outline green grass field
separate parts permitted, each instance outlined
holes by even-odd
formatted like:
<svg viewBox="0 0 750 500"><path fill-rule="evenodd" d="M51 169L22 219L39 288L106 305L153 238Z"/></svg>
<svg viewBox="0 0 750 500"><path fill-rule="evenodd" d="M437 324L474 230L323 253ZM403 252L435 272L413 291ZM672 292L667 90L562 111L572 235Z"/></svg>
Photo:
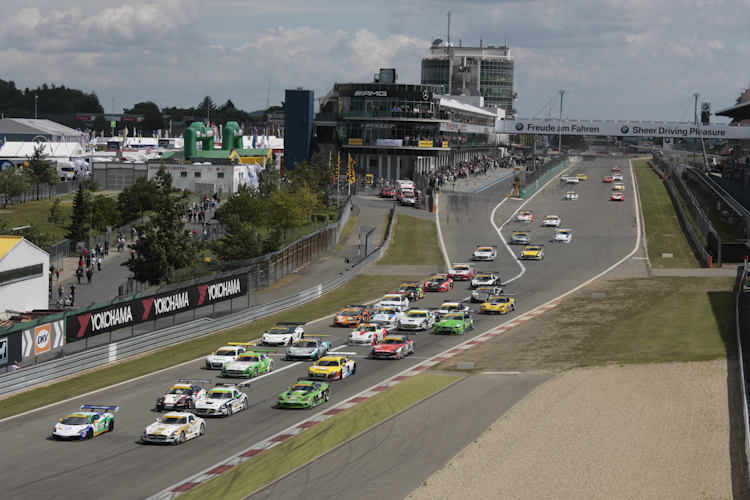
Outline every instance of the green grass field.
<svg viewBox="0 0 750 500"><path fill-rule="evenodd" d="M13 205L9 205L1 211L1 216L10 222L11 227L18 227L26 225L30 222L38 225L41 231L49 235L49 240L51 243L54 235L57 241L62 241L64 238L65 227L70 223L70 217L73 211L72 200L75 194L71 194L58 197L61 201L60 207L65 218L64 222L57 226L56 235L55 234L54 225L48 221L50 210L56 198L34 201L29 201L25 203Z"/></svg>
<svg viewBox="0 0 750 500"><path fill-rule="evenodd" d="M459 380L460 376L417 375L355 406L248 460L217 477L190 490L180 497L186 500L208 499L215 500L227 500L240 499L302 465L339 445L436 392Z"/></svg>
<svg viewBox="0 0 750 500"><path fill-rule="evenodd" d="M645 233L649 259L653 268L700 268L701 264L692 250L679 224L672 201L662 180L648 164L646 160L635 160L633 164L637 179L639 192L645 224ZM662 258L663 253L673 254L673 258Z"/></svg>
<svg viewBox="0 0 750 500"><path fill-rule="evenodd" d="M394 231L393 243L384 257L378 261L378 265L440 265L444 263L437 241L437 230L434 222L419 218L403 215L399 215Z"/></svg>

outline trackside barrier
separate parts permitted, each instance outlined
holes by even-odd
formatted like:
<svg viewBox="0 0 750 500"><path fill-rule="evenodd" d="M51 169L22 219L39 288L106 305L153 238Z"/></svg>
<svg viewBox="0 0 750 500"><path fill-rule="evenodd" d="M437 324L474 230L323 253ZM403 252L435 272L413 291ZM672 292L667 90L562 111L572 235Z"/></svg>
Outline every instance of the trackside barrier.
<svg viewBox="0 0 750 500"><path fill-rule="evenodd" d="M572 163L580 160L580 157L566 157L553 160L542 167L549 169L535 180L530 176L526 178L526 182L534 182L522 188L519 191L521 199L525 199L535 192L540 184L544 184L547 180Z"/></svg>
<svg viewBox="0 0 750 500"><path fill-rule="evenodd" d="M738 287L736 302L735 317L738 347L738 356L741 382L743 405L743 419L745 439L745 450L746 466L748 469L744 472L750 475L750 417L748 409L747 382L747 375L745 369L743 344L742 340L743 336L741 317L741 311L743 306L744 294L748 288L748 272L749 274L748 262L746 261L744 266L740 283Z"/></svg>
<svg viewBox="0 0 750 500"><path fill-rule="evenodd" d="M395 214L395 203L391 211L383 242L373 253L355 264L347 271L326 282L287 298L250 308L242 312L215 319L203 318L88 350L83 352L0 375L0 397L11 395L17 392L53 382L132 357L239 326L246 323L311 302L332 291L354 278L364 270L383 256L389 247Z"/></svg>

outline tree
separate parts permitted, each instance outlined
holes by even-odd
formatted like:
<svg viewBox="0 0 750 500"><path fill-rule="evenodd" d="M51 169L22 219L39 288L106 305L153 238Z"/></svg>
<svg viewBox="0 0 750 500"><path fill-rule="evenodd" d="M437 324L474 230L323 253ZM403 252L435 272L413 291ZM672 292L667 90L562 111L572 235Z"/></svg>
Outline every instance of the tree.
<svg viewBox="0 0 750 500"><path fill-rule="evenodd" d="M147 132L152 132L166 128L165 127L164 119L160 110L148 109L143 115L144 120L143 125Z"/></svg>
<svg viewBox="0 0 750 500"><path fill-rule="evenodd" d="M49 235L41 231L39 224L31 222L29 218L23 226L30 226L13 232L9 231L12 227L8 220L0 220L0 231L4 231L6 235L8 234L21 236L38 247L43 250L48 251L50 246Z"/></svg>
<svg viewBox="0 0 750 500"><path fill-rule="evenodd" d="M0 173L0 193L3 197L3 208L5 208L9 202L14 196L18 196L29 188L27 178L14 168L8 167Z"/></svg>
<svg viewBox="0 0 750 500"><path fill-rule="evenodd" d="M133 222L139 217L143 218L144 212L153 210L158 191L158 187L154 179L149 180L145 175L137 177L134 184L125 188L117 197L117 207L121 214L123 224Z"/></svg>
<svg viewBox="0 0 750 500"><path fill-rule="evenodd" d="M256 227L267 227L267 212L259 196L258 191L246 185L240 185L237 191L222 203L221 207L217 213L217 217L221 223L228 223L230 217L235 216L242 222L247 222Z"/></svg>
<svg viewBox="0 0 750 500"><path fill-rule="evenodd" d="M224 237L217 241L210 243L211 250L217 254L220 260L225 261L233 261L253 258L262 255L262 246L255 229L251 224L242 220L238 216L233 214L225 219L226 229L226 233Z"/></svg>
<svg viewBox="0 0 750 500"><path fill-rule="evenodd" d="M297 198L291 191L285 190L279 190L272 196L271 213L271 224L283 230L284 239L286 238L287 230L299 226L304 217L303 210L299 203Z"/></svg>
<svg viewBox="0 0 750 500"><path fill-rule="evenodd" d="M203 115L209 118L211 114L216 108L215 104L210 96L206 95L201 102L198 109L202 112Z"/></svg>
<svg viewBox="0 0 750 500"><path fill-rule="evenodd" d="M44 144L39 144L34 147L34 151L30 157L27 157L27 163L26 172L30 183L36 187L37 195L37 200L39 200L39 184L55 185L60 183L60 178L55 167L48 159L50 154L44 153Z"/></svg>
<svg viewBox="0 0 750 500"><path fill-rule="evenodd" d="M107 198L102 195L92 199L93 209L91 213L91 221L92 227L97 229L101 232L106 231L107 227L117 226L121 220L122 216L118 208L116 198Z"/></svg>
<svg viewBox="0 0 750 500"><path fill-rule="evenodd" d="M92 129L94 132L94 134L104 132L108 134L111 129L110 123L104 115L102 114L96 116L92 124Z"/></svg>
<svg viewBox="0 0 750 500"><path fill-rule="evenodd" d="M53 244L57 242L56 239L56 226L61 223L65 221L65 216L62 211L60 207L60 199L56 198L50 210L50 214L48 218L48 222L54 223L53 238Z"/></svg>
<svg viewBox="0 0 750 500"><path fill-rule="evenodd" d="M89 228L91 204L91 196L89 192L85 191L82 185L79 188L73 201L73 212L70 219L70 224L67 228L66 238L73 242L80 242L87 241Z"/></svg>
<svg viewBox="0 0 750 500"><path fill-rule="evenodd" d="M186 209L182 200L176 198L172 193L172 176L161 166L155 177L157 192L153 215L141 226L135 226L141 236L133 247L139 256L123 263L132 273L136 280L145 283L157 284L164 275L175 270L197 266L199 262L199 255L203 247L202 243L193 239L180 220Z"/></svg>

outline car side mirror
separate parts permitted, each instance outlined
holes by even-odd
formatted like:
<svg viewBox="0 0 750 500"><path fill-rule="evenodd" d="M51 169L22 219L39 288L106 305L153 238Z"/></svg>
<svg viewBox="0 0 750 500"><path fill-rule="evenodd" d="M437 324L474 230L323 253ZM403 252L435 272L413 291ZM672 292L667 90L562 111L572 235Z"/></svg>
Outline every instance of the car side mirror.
<svg viewBox="0 0 750 500"><path fill-rule="evenodd" d="M287 387L287 392L290 391L290 386Z"/></svg>
<svg viewBox="0 0 750 500"><path fill-rule="evenodd" d="M62 418L58 420L61 422L64 420Z"/></svg>

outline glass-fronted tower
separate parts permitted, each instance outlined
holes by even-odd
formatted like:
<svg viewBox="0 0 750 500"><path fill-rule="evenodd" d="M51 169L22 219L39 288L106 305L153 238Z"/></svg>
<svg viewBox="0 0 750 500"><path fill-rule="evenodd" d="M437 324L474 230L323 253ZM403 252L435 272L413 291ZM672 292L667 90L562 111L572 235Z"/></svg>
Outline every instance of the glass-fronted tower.
<svg viewBox="0 0 750 500"><path fill-rule="evenodd" d="M460 40L458 48L441 40L434 40L429 56L422 59L421 68L421 83L429 85L442 85L445 95L462 96L483 96L485 108L494 105L505 109L506 116L510 118L517 116L513 105L516 95L513 85L514 71L514 62L507 45L489 45L484 48L481 41L479 47L464 47Z"/></svg>

